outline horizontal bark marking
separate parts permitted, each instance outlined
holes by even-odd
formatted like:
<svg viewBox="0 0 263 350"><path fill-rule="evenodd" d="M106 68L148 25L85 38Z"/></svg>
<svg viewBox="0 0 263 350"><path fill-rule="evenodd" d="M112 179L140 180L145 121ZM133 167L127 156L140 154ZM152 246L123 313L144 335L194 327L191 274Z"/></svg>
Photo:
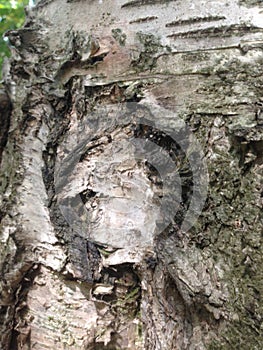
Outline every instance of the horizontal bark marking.
<svg viewBox="0 0 263 350"><path fill-rule="evenodd" d="M132 7L140 7L146 5L156 5L168 3L173 2L178 0L132 0L122 5L121 8Z"/></svg>
<svg viewBox="0 0 263 350"><path fill-rule="evenodd" d="M253 33L262 32L263 28L248 25L234 24L236 25L224 26L216 27L212 27L190 31L174 33L166 36L169 38L174 38L172 39L181 38L201 38L209 36L210 37L219 37L223 36L225 37L229 37L236 34L239 36L241 36L246 33Z"/></svg>
<svg viewBox="0 0 263 350"><path fill-rule="evenodd" d="M179 20L168 23L164 26L168 27L172 27L184 25L199 23L209 22L218 21L226 19L226 17L224 16L208 16L206 17L195 17L183 20Z"/></svg>
<svg viewBox="0 0 263 350"><path fill-rule="evenodd" d="M140 23L148 22L159 18L156 16L147 16L149 17L139 18L135 20L130 21L129 24Z"/></svg>
<svg viewBox="0 0 263 350"><path fill-rule="evenodd" d="M259 6L262 7L263 3L262 5L262 0L239 0L239 4L245 6L251 7L255 6Z"/></svg>

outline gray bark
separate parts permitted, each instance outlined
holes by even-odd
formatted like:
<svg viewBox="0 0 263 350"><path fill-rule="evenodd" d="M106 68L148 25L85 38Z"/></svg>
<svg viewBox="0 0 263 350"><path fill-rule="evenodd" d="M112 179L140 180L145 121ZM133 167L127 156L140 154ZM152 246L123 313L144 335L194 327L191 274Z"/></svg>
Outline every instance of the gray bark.
<svg viewBox="0 0 263 350"><path fill-rule="evenodd" d="M262 273L261 235L263 116L262 78L263 68L263 21L261 1L237 0L230 2L152 0L85 1L43 0L27 11L27 19L23 29L7 32L12 49L12 57L4 72L4 85L10 100L1 92L1 131L0 135L1 173L0 208L1 230L1 270L0 349L145 349L149 350L254 349L262 349Z"/></svg>

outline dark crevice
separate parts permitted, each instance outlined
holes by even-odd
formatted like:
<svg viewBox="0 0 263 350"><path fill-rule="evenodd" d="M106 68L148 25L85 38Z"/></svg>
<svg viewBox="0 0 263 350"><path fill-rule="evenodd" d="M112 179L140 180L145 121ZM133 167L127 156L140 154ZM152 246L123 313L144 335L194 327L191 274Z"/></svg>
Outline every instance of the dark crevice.
<svg viewBox="0 0 263 350"><path fill-rule="evenodd" d="M10 99L8 95L5 91L1 90L0 91L0 163L1 165L2 154L3 150L7 143L8 137L8 132L10 124L10 119L12 107Z"/></svg>
<svg viewBox="0 0 263 350"><path fill-rule="evenodd" d="M100 55L94 56L89 57L86 61L81 61L81 59L80 55L76 52L72 57L72 59L64 63L59 70L55 77L55 80L62 83L63 82L64 82L65 77L67 81L71 80L69 79L71 78L66 78L67 77L71 75L72 78L75 74L73 69L79 70L83 69L84 70L90 68L94 68L98 63L102 62L108 53L104 53ZM73 71L72 73L70 72Z"/></svg>
<svg viewBox="0 0 263 350"><path fill-rule="evenodd" d="M97 194L97 192L95 192L90 189L87 189L82 192L80 194L81 199L84 204L91 198L94 198Z"/></svg>

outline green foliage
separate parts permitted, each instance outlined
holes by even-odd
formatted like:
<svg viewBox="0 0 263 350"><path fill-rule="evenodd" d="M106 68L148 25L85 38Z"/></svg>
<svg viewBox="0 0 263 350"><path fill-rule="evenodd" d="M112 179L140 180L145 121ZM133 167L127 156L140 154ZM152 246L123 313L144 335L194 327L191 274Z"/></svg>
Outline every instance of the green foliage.
<svg viewBox="0 0 263 350"><path fill-rule="evenodd" d="M5 56L10 56L10 52L8 46L3 37L4 33L9 30L18 28L22 26L25 18L24 7L28 4L28 0L0 0L0 71L1 73L2 65Z"/></svg>

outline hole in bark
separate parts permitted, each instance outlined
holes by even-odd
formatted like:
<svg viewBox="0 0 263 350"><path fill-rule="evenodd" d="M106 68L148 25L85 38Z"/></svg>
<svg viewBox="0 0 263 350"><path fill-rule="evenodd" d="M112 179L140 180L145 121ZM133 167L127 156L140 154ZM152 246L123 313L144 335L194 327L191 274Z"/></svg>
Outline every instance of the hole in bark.
<svg viewBox="0 0 263 350"><path fill-rule="evenodd" d="M84 204L91 198L94 198L96 196L97 192L95 192L89 189L86 189L86 190L80 193L80 196Z"/></svg>

